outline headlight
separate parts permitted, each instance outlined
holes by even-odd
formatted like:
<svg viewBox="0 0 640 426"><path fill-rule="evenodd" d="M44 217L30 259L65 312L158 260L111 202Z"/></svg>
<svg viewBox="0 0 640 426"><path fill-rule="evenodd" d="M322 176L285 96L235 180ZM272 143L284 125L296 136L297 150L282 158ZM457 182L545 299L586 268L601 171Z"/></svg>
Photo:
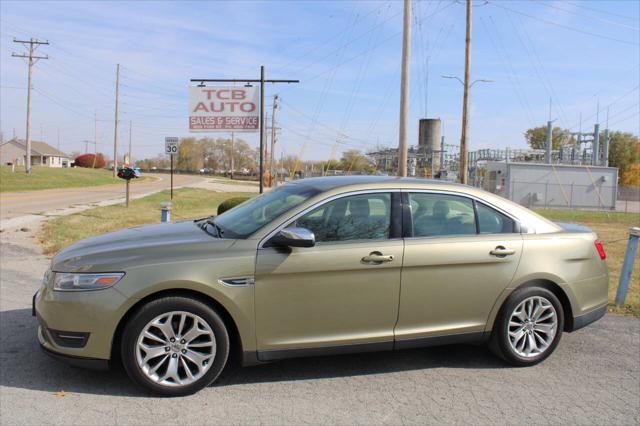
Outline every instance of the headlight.
<svg viewBox="0 0 640 426"><path fill-rule="evenodd" d="M71 291L94 290L98 290L108 288L116 284L126 274L122 273L103 273L99 274L77 273L55 273L53 289L60 291Z"/></svg>

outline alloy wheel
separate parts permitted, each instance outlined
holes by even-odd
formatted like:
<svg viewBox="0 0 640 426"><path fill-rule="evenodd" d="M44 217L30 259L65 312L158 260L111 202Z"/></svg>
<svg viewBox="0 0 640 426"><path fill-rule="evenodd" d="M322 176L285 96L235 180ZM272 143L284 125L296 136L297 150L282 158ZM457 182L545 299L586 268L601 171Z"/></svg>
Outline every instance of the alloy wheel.
<svg viewBox="0 0 640 426"><path fill-rule="evenodd" d="M556 311L552 303L544 297L538 296L534 296L526 299L519 303L509 318L508 331L509 342L513 350L521 357L529 358L537 356L545 352L551 345L556 335L558 327L558 320Z"/></svg>
<svg viewBox="0 0 640 426"><path fill-rule="evenodd" d="M216 354L216 341L214 333L211 327L201 316L185 311L173 311L159 315L152 320L143 328L138 337L135 349L135 354L138 365L147 378L156 383L166 386L183 386L191 384L203 377L211 366Z"/></svg>

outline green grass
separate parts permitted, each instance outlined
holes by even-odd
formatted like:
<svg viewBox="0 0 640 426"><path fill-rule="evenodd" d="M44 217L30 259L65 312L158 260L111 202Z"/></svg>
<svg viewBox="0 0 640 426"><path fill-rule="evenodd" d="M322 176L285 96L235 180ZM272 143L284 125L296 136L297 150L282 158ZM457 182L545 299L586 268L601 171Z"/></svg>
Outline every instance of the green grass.
<svg viewBox="0 0 640 426"><path fill-rule="evenodd" d="M129 209L122 204L95 208L79 213L54 219L45 223L38 236L44 247L45 253L51 255L68 245L83 239L124 228L160 222L160 203L170 199L169 190L131 201ZM214 215L220 203L230 198L241 196L252 196L256 194L244 193L221 193L213 192L202 189L179 189L174 191L174 198L172 204L172 219L175 221L200 218Z"/></svg>
<svg viewBox="0 0 640 426"><path fill-rule="evenodd" d="M610 275L609 288L609 296L610 312L628 314L640 316L640 261L636 260L625 304L621 309L615 306L614 301L627 244L629 226L640 226L640 215L631 213L558 210L546 210L542 209L535 211L550 220L568 222L581 224L587 226L595 231L603 242L607 257L607 263Z"/></svg>
<svg viewBox="0 0 640 426"><path fill-rule="evenodd" d="M220 183L236 185L256 186L260 185L258 181L243 180L236 179L232 179L225 177L219 176L217 176L213 178L208 179L211 181L216 183Z"/></svg>
<svg viewBox="0 0 640 426"><path fill-rule="evenodd" d="M618 224L628 226L640 226L640 215L632 213L596 211L572 210L536 209L536 212L551 220L575 223L595 223Z"/></svg>
<svg viewBox="0 0 640 426"><path fill-rule="evenodd" d="M97 186L101 185L122 183L121 179L112 177L112 172L104 169L72 168L53 168L38 166L34 166L31 174L26 174L23 168L16 167L15 172L11 172L11 167L7 166L0 166L0 192L10 192L29 191L58 188L67 188Z"/></svg>

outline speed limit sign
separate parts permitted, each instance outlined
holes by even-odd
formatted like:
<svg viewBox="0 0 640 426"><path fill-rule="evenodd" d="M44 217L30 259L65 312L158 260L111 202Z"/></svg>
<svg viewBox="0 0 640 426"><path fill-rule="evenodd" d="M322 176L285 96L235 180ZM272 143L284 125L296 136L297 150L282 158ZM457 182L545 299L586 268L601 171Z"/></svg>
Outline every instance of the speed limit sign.
<svg viewBox="0 0 640 426"><path fill-rule="evenodd" d="M177 155L179 151L179 138L175 137L166 137L165 140L165 153L171 155Z"/></svg>

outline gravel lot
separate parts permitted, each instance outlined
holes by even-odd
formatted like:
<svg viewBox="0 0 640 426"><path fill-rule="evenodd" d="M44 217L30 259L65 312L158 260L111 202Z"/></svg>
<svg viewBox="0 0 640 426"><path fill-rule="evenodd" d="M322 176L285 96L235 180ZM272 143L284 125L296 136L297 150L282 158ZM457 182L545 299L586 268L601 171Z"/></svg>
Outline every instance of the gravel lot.
<svg viewBox="0 0 640 426"><path fill-rule="evenodd" d="M609 316L587 328L564 336L555 354L543 364L530 368L510 368L496 360L484 347L454 346L398 352L291 360L227 372L219 383L193 396L174 399L153 398L142 393L132 385L121 368L110 372L94 372L71 368L52 359L41 352L35 339L36 323L30 312L31 298L47 265L47 259L41 255L29 232L7 229L0 236L0 424L252 424L257 423L280 424L322 423L343 424L550 424L640 424L640 318Z"/></svg>

